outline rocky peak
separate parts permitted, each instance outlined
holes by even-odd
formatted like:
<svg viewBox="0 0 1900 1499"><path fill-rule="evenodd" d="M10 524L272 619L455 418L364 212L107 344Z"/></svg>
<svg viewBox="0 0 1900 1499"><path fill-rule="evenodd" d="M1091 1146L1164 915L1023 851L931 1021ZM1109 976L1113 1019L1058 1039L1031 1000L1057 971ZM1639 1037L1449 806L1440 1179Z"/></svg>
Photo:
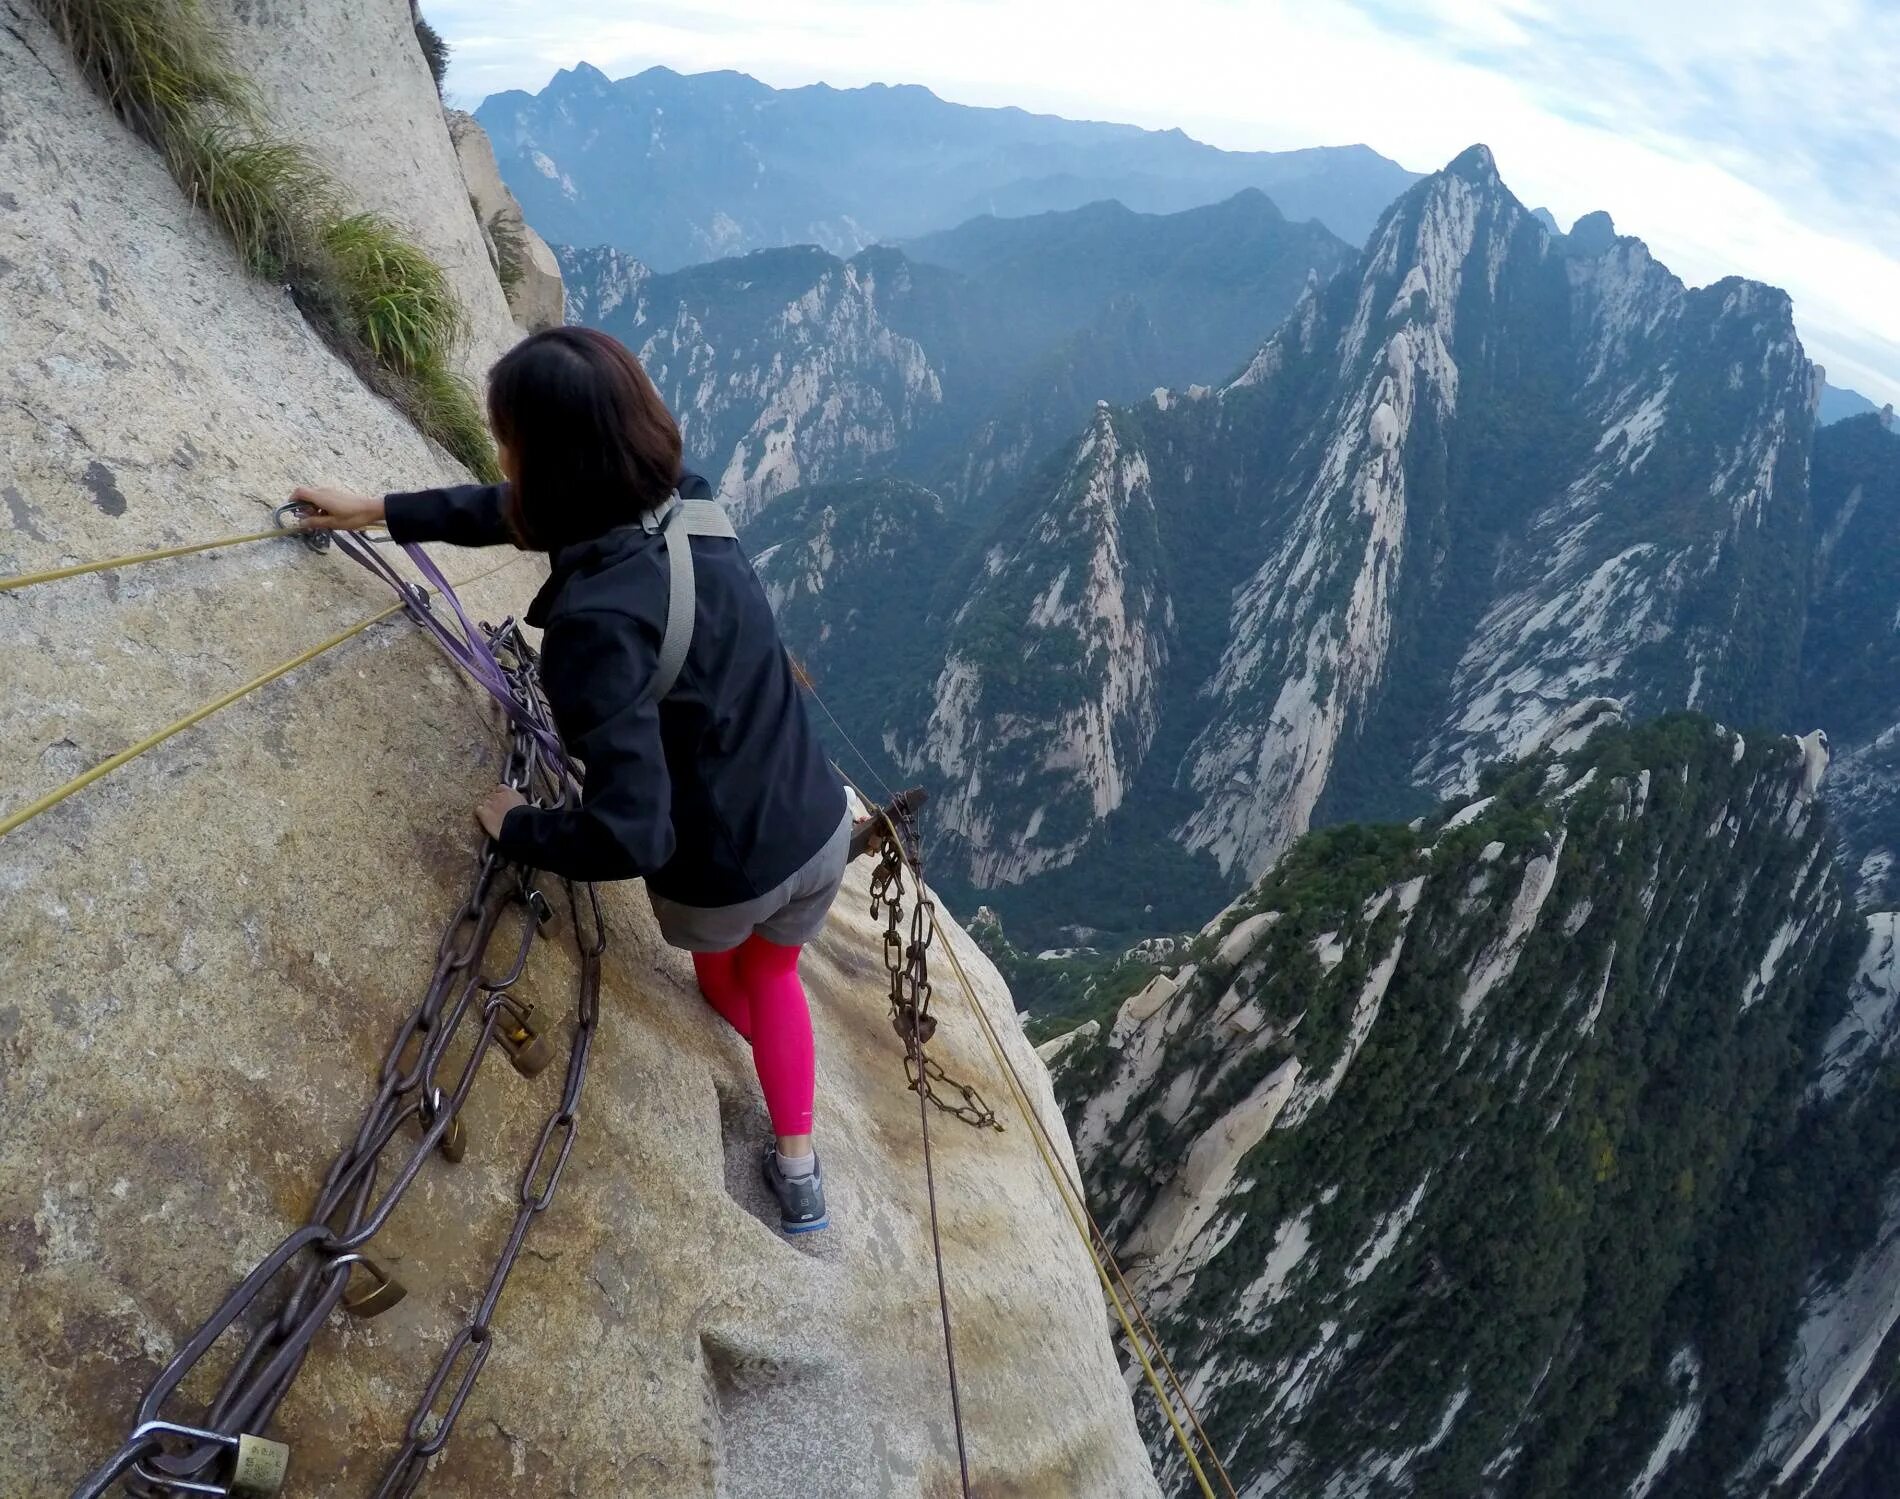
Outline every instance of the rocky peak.
<svg viewBox="0 0 1900 1499"><path fill-rule="evenodd" d="M1573 224L1567 238L1571 251L1582 254L1600 254L1616 241L1617 235L1611 215L1607 211L1598 210L1580 216Z"/></svg>
<svg viewBox="0 0 1900 1499"><path fill-rule="evenodd" d="M654 273L636 258L610 248L578 249L562 245L557 253L563 273L567 315L575 322L591 326L603 326L611 321L628 320L639 322L645 318L638 299L642 287Z"/></svg>
<svg viewBox="0 0 1900 1499"><path fill-rule="evenodd" d="M935 682L922 738L893 735L889 743L907 772L930 770L949 786L938 816L958 834L975 880L984 885L1011 884L1069 862L1105 818L1122 806L1158 727L1158 679L1166 665L1174 613L1162 576L1150 467L1135 425L1103 402L1050 497L1008 515L980 559L968 596L954 614L946 660ZM1029 810L1021 822L992 820L983 809L999 793Z"/></svg>
<svg viewBox="0 0 1900 1499"><path fill-rule="evenodd" d="M1493 153L1487 145L1478 142L1467 148L1451 161L1443 170L1446 175L1455 176L1482 188L1502 185Z"/></svg>
<svg viewBox="0 0 1900 1499"><path fill-rule="evenodd" d="M545 87L545 92L557 100L596 99L610 97L613 87L612 80L602 71L591 63L582 61L569 68L557 69Z"/></svg>
<svg viewBox="0 0 1900 1499"><path fill-rule="evenodd" d="M1483 763L1525 752L1579 698L1614 697L1639 714L1692 705L1741 721L1786 722L1795 687L1806 543L1810 373L1780 291L1734 280L1690 290L1635 239L1613 236L1598 254L1565 253L1498 178L1488 153L1475 150L1412 188L1387 210L1358 263L1327 281L1316 277L1241 374L1221 388L1155 392L1134 411L1094 412L1062 463L1041 471L1010 515L1024 518L1073 501L1067 486L1117 440L1139 437L1168 577L1194 576L1195 596L1172 590L1177 626L1156 683L1167 731L1140 757L1147 801L1169 805L1166 831L1191 862L1235 881L1259 874L1317 819L1414 811L1425 796L1470 787ZM1025 826L1037 809L1011 783L967 779L954 813L968 829ZM1033 572L1018 533L1000 516L994 548ZM999 897L1013 923L1026 915L1021 900Z"/></svg>

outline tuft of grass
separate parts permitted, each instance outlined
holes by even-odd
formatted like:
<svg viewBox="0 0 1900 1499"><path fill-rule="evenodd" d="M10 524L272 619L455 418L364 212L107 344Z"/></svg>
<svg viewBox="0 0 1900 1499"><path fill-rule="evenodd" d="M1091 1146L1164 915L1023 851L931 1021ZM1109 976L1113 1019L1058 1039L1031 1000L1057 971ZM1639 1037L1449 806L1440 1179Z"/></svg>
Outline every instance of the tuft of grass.
<svg viewBox="0 0 1900 1499"><path fill-rule="evenodd" d="M233 66L223 37L195 0L38 0L39 7L78 63L114 107L162 145L171 131L189 126L203 110L254 123L262 114L254 88Z"/></svg>
<svg viewBox="0 0 1900 1499"><path fill-rule="evenodd" d="M197 0L35 0L76 61L117 112L162 151L180 187L219 225L253 274L288 282L305 317L424 433L485 479L500 477L480 401L451 366L465 327L462 312L442 269L391 224L375 215L345 213L341 188L300 146L269 135L257 91L233 64L225 38Z"/></svg>
<svg viewBox="0 0 1900 1499"><path fill-rule="evenodd" d="M324 246L347 301L357 334L378 361L405 377L434 364L444 364L462 335L462 313L443 271L388 222L372 214L358 214L331 222L324 231Z"/></svg>
<svg viewBox="0 0 1900 1499"><path fill-rule="evenodd" d="M331 181L300 146L251 134L227 122L193 120L169 130L164 145L173 172L197 206L205 210L224 231L250 270L261 276L287 280L308 266L312 250L312 226L332 210L336 195Z"/></svg>
<svg viewBox="0 0 1900 1499"><path fill-rule="evenodd" d="M502 477L482 403L469 383L440 362L418 370L405 383L403 401L416 425L485 482L499 482Z"/></svg>

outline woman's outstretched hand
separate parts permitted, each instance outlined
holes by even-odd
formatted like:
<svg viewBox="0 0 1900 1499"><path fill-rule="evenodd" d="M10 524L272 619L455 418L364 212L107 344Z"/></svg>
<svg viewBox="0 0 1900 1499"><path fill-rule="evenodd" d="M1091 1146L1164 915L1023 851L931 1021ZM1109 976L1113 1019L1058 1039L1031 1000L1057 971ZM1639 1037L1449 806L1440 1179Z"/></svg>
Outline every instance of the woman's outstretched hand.
<svg viewBox="0 0 1900 1499"><path fill-rule="evenodd" d="M520 792L508 786L498 786L483 797L475 809L476 820L491 839L499 839L503 821L509 812L516 807L526 805L526 800Z"/></svg>
<svg viewBox="0 0 1900 1499"><path fill-rule="evenodd" d="M300 518L300 529L308 531L360 530L382 523L386 517L383 498L341 489L318 486L304 486L293 490L290 501L308 507L309 512Z"/></svg>

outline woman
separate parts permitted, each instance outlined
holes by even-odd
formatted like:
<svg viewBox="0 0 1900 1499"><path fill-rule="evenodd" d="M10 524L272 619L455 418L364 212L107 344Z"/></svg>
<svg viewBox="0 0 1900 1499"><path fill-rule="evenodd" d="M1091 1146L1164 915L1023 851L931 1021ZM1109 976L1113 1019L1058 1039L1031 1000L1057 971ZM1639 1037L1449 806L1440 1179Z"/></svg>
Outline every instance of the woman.
<svg viewBox="0 0 1900 1499"><path fill-rule="evenodd" d="M750 1044L777 1141L764 1158L786 1233L811 1232L828 1226L821 1169L811 1140L815 1058L807 999L796 970L801 947L820 930L843 877L851 825L842 788L813 731L762 587L736 540L717 537L665 540L640 524L674 496L707 497L705 480L681 471L681 434L639 361L616 340L590 329L556 328L525 339L490 374L487 405L506 481L372 497L328 488L298 488L310 529L357 529L383 523L397 540L476 546L506 543L549 553L551 574L524 618L543 630L542 680L566 747L585 767L584 796L572 810L537 809L507 786L484 796L474 815L507 858L580 881L644 878L664 939L692 954L701 993ZM660 702L647 701L668 613L667 545L692 545L697 604L690 649L675 686Z"/></svg>

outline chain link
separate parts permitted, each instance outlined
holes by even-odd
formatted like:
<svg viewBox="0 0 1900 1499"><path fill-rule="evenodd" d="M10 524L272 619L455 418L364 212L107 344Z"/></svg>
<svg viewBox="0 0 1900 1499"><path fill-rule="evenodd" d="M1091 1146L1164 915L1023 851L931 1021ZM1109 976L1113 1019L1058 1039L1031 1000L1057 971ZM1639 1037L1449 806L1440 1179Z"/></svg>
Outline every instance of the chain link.
<svg viewBox="0 0 1900 1499"><path fill-rule="evenodd" d="M336 1157L320 1187L308 1220L265 1256L175 1355L143 1396L130 1439L73 1491L73 1499L99 1499L120 1479L137 1499L234 1491L220 1471L240 1436L266 1428L306 1359L318 1331L346 1298L353 1269L361 1268L385 1292L389 1283L364 1254L435 1151L460 1159L458 1116L499 1036L549 1035L547 1020L511 993L552 910L525 874L506 864L491 840L478 861L468 896L441 933L430 981L417 1007L397 1027L378 1076L376 1093L350 1144ZM514 1223L473 1315L446 1347L375 1493L376 1499L403 1499L416 1493L431 1458L445 1446L492 1349L492 1318L534 1218L547 1211L574 1144L588 1060L599 1014L600 962L607 938L595 888L563 882L578 966L576 1007L561 1098L544 1125L521 1177ZM511 719L504 782L534 799L560 805L575 789L547 758L551 721L533 652L511 621L482 632L523 712ZM186 1424L165 1415L165 1406L225 1333L242 1322L249 1331L200 1419ZM521 913L513 948L499 973L486 968L491 941L515 905ZM474 1045L445 1089L443 1067L453 1041L472 1029ZM392 1143L412 1120L419 1128L378 1195Z"/></svg>
<svg viewBox="0 0 1900 1499"><path fill-rule="evenodd" d="M874 919L884 916L884 960L890 982L890 1013L893 1027L904 1044L907 1085L940 1110L975 1128L1002 1131L1003 1127L975 1087L951 1076L925 1049L935 1032L928 955L936 937L935 906L923 884L921 857L914 818L901 797L879 814L888 824L880 843L879 862L872 875L870 913ZM908 943L903 934L906 862L916 871L916 897L911 907ZM938 1089L959 1095L962 1103L951 1103Z"/></svg>

